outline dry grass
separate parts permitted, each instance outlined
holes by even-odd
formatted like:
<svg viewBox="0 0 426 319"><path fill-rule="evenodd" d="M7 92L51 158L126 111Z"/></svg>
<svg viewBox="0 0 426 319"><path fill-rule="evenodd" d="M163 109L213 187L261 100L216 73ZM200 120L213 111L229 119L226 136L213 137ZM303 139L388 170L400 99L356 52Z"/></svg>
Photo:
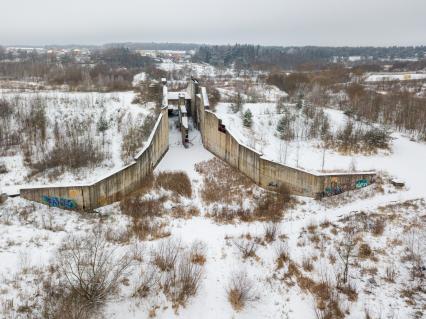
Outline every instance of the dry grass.
<svg viewBox="0 0 426 319"><path fill-rule="evenodd" d="M329 281L322 280L317 282L302 273L299 266L294 261L290 260L288 262L287 272L284 277L288 279L294 278L301 290L311 294L315 300L314 309L317 318L322 319L340 319L345 317L341 307L338 294L336 290Z"/></svg>
<svg viewBox="0 0 426 319"><path fill-rule="evenodd" d="M197 264L192 262L189 256L184 255L180 258L179 262L175 271L170 278L171 278L170 284L172 289L168 290L170 295L173 303L173 307L176 309L180 306L185 306L185 305L190 297L196 295L200 284L203 271L202 265Z"/></svg>
<svg viewBox="0 0 426 319"><path fill-rule="evenodd" d="M361 243L358 249L358 257L364 259L372 257L373 253L373 252L370 246L366 243Z"/></svg>
<svg viewBox="0 0 426 319"><path fill-rule="evenodd" d="M248 303L253 301L256 299L254 289L254 284L252 280L250 280L246 272L242 271L240 272L232 273L229 284L227 288L227 294L228 300L233 308L237 311L241 311Z"/></svg>
<svg viewBox="0 0 426 319"><path fill-rule="evenodd" d="M163 211L162 199L147 199L137 196L131 196L127 197L120 202L120 206L122 213L123 213L133 218L137 219L141 219L154 217L162 215Z"/></svg>
<svg viewBox="0 0 426 319"><path fill-rule="evenodd" d="M280 221L283 215L285 208L289 206L290 201L290 197L288 191L282 187L280 190L282 192L272 192L268 191L257 201L257 205L254 212L256 220L275 221L275 222Z"/></svg>
<svg viewBox="0 0 426 319"><path fill-rule="evenodd" d="M171 239L162 242L156 249L152 251L152 263L157 266L159 270L164 271L170 271L174 269L176 265L181 248L180 242L176 242Z"/></svg>
<svg viewBox="0 0 426 319"><path fill-rule="evenodd" d="M131 217L132 222L128 229L141 240L150 239L157 239L166 237L170 235L169 231L165 230L166 223L158 220L158 217L162 216L164 212L163 202L166 198L152 199L147 199L136 196L130 196L120 201L120 206L122 213Z"/></svg>
<svg viewBox="0 0 426 319"><path fill-rule="evenodd" d="M255 241L243 239L239 239L241 240L234 240L234 244L240 252L242 256L244 259L252 257L256 257L256 252L258 248L258 244Z"/></svg>
<svg viewBox="0 0 426 319"><path fill-rule="evenodd" d="M191 182L188 176L185 172L161 172L156 176L155 185L158 188L162 188L170 191L178 195L190 198L192 195L192 189Z"/></svg>
<svg viewBox="0 0 426 319"><path fill-rule="evenodd" d="M278 234L278 224L276 223L267 223L264 227L264 235L265 241L269 243L275 240Z"/></svg>
<svg viewBox="0 0 426 319"><path fill-rule="evenodd" d="M371 233L375 236L380 236L383 234L385 227L385 221L382 219L376 219L373 225L372 224Z"/></svg>
<svg viewBox="0 0 426 319"><path fill-rule="evenodd" d="M145 297L156 288L161 289L165 295L172 303L174 309L176 310L181 306L185 306L189 298L197 293L199 285L201 281L205 260L205 245L200 242L194 242L190 249L186 249L182 247L180 241L169 239L159 244L151 253L151 267L143 273L141 282L134 295Z"/></svg>
<svg viewBox="0 0 426 319"><path fill-rule="evenodd" d="M171 214L174 218L178 218L189 219L200 215L200 212L198 208L194 206L185 206L180 205L173 207L171 210Z"/></svg>
<svg viewBox="0 0 426 319"><path fill-rule="evenodd" d="M313 271L314 267L312 259L308 257L304 257L302 262L302 266L304 270L304 271L309 272Z"/></svg>
<svg viewBox="0 0 426 319"><path fill-rule="evenodd" d="M201 191L201 195L204 202L208 204L216 203L235 204L240 204L245 197L251 197L253 193L253 189L255 185L250 179L218 158L213 158L211 160L199 163L195 165L196 171L203 176L203 187Z"/></svg>
<svg viewBox="0 0 426 319"><path fill-rule="evenodd" d="M249 178L220 159L216 158L209 161L198 163L195 168L203 177L203 186L201 190L201 194L203 201L207 204L213 204L210 212L207 216L212 217L217 223L232 223L236 221L252 222L253 221L271 221L275 222L281 220L284 211L292 202L287 188L283 185L278 188L276 192L264 190L259 187ZM249 199L254 203L254 209L243 209L243 201Z"/></svg>
<svg viewBox="0 0 426 319"><path fill-rule="evenodd" d="M199 241L195 241L192 245L189 253L191 262L196 264L203 265L206 261L206 246L203 242Z"/></svg>
<svg viewBox="0 0 426 319"><path fill-rule="evenodd" d="M276 255L276 259L277 269L281 269L288 260L289 262L289 257L288 248L287 244L283 243L280 243L280 244L276 246L275 251Z"/></svg>

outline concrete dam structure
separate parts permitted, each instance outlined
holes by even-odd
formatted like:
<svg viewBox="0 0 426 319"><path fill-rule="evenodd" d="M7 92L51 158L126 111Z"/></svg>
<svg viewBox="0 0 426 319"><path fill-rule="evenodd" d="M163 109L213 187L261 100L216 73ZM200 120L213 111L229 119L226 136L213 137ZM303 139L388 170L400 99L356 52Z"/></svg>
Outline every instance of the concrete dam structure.
<svg viewBox="0 0 426 319"><path fill-rule="evenodd" d="M200 130L204 147L218 157L250 178L260 186L270 190L277 190L279 186L286 185L291 194L319 198L338 194L350 190L364 187L374 182L375 172L316 173L289 166L269 160L260 153L243 144L228 131L221 121L209 108L209 102L206 88L200 86L196 79L190 78L185 94L172 94L167 89L165 81L162 89L163 95L162 108L153 130L142 151L134 157L134 162L114 172L92 184L65 186L50 186L20 189L20 196L29 200L60 208L87 211L116 202L138 188L161 160L169 148L169 113L173 108L172 103L175 95L181 98L180 107L185 106L188 114L193 118L194 125Z"/></svg>
<svg viewBox="0 0 426 319"><path fill-rule="evenodd" d="M50 186L34 188L26 188L20 189L20 196L24 198L51 206L69 209L87 211L116 202L136 189L142 184L145 177L151 174L155 167L167 151L169 146L169 130L168 111L167 107L163 107L149 138L141 152L136 155L132 163L114 172L94 183L85 185L59 186Z"/></svg>
<svg viewBox="0 0 426 319"><path fill-rule="evenodd" d="M243 173L259 185L270 190L277 190L280 185L285 185L289 190L291 194L319 198L339 194L345 191L361 188L369 185L374 182L375 172L354 172L332 173L321 173L311 172L272 161L266 158L260 153L242 143L228 131L221 121L209 108L207 92L204 87L199 87L197 80L192 80L189 84L189 91L194 95L191 99L191 112L201 132L204 147L215 155Z"/></svg>

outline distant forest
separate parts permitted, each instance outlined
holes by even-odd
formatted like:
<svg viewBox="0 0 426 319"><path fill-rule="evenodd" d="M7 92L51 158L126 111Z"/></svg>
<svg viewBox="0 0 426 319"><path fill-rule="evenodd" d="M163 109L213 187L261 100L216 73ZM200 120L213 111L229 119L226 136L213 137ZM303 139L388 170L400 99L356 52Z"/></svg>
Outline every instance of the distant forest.
<svg viewBox="0 0 426 319"><path fill-rule="evenodd" d="M199 47L194 58L195 61L209 63L218 66L229 66L234 64L236 68L251 68L270 69L277 67L287 69L292 69L306 65L319 68L332 62L335 57L346 58L353 56L358 56L367 58L376 61L382 59L409 59L411 58L424 59L426 52L426 46L408 47L318 47L311 46L301 47L279 47L248 45L240 45L222 45L218 46L204 45Z"/></svg>
<svg viewBox="0 0 426 319"><path fill-rule="evenodd" d="M200 44L182 43L153 43L155 42L147 43L136 43L131 42L127 43L110 43L102 45L107 48L114 47L124 47L128 48L132 50L166 50L185 51L194 50L198 49L201 45Z"/></svg>
<svg viewBox="0 0 426 319"><path fill-rule="evenodd" d="M13 56L0 47L0 77L10 78L20 80L44 81L50 85L68 85L71 89L86 90L100 90L104 91L119 90L127 90L132 89L132 82L134 74L144 71L150 76L156 78L164 76L164 72L160 72L155 66L155 62L152 58L143 56L127 48L111 48L103 49L99 48L90 52L89 62L84 63L80 63L74 60L73 54L69 54L57 57L43 53L20 51L17 56Z"/></svg>

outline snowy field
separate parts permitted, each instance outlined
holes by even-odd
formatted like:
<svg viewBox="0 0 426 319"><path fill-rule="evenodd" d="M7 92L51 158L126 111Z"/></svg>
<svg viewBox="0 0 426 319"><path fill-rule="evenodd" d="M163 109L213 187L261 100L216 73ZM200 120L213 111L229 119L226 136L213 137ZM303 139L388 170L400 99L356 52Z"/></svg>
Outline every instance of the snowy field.
<svg viewBox="0 0 426 319"><path fill-rule="evenodd" d="M240 141L262 153L267 158L290 166L318 172L322 170L323 154L324 156L324 171L350 170L354 165L357 170L364 171L376 170L384 171L397 178L405 180L415 194L424 195L423 182L426 178L426 171L422 168L423 164L418 158L426 158L426 144L414 142L407 137L399 133L393 133L392 147L390 151L381 151L377 154L369 155L356 154L352 155L343 155L335 151L327 149L324 154L319 141L312 140L306 141L293 141L286 143L277 136L276 128L280 115L276 113L276 107L274 103L248 103L244 105L243 110L249 108L253 115L253 124L252 128L243 127L240 113L236 114L230 111L228 103L220 103L216 108L216 114L223 122L229 131ZM331 109L324 109L330 120L330 127L335 131L344 125L347 119L342 111Z"/></svg>
<svg viewBox="0 0 426 319"><path fill-rule="evenodd" d="M64 127L65 123L87 123L83 126L88 129L87 122L91 123L90 128L98 141L103 144L102 151L106 153L106 158L101 164L95 167L69 170L51 180L47 176L49 172L45 172L29 178L30 172L29 168L24 164L22 151L18 148L11 148L8 153L1 157L0 162L5 164L8 172L0 176L0 192L15 193L23 186L50 184L64 185L76 182L83 183L92 182L97 180L111 171L124 165L121 155L122 138L127 125L139 123L140 126L147 115L153 114L153 104L144 105L132 104L135 95L132 91L126 92L100 93L94 92L90 93L80 92L75 93L55 91L46 91L48 92L1 93L0 98L12 100L18 98L30 108L31 101L39 98L46 103L45 110L47 121L47 148L51 147L55 127L55 123L60 129ZM103 134L96 131L96 125L102 115L108 124L108 128Z"/></svg>
<svg viewBox="0 0 426 319"><path fill-rule="evenodd" d="M166 225L172 239L180 242L182 247L190 247L194 241L201 241L205 247L205 262L198 291L183 307L175 308L160 291L141 298L133 295L139 279L140 267L149 263L151 251L169 239L141 241L133 237L123 241L118 240L129 223L129 218L120 213L120 207L115 204L100 209L102 217L82 215L33 203L13 197L0 207L0 261L1 272L0 285L0 310L6 318L16 318L28 309L22 306L19 313L16 309L23 305L30 307L30 317L39 318L42 289L40 281L50 265L55 262L55 253L61 241L69 233L84 234L97 225L100 217L103 226L112 231L115 237L110 241L119 251L130 250L141 255L115 296L107 302L104 312L104 318L251 318L316 318L314 306L318 298L303 287L301 280L307 276L317 281L326 278L332 282L340 266L335 244L343 240L344 229L350 222L361 223L368 221L374 224L374 214L385 211L394 217L386 219L383 234L377 235L366 228L361 232L363 242L369 244L373 252L369 256L360 258L351 267L349 275L350 281L356 292L356 296L342 294L339 298L345 318L364 318L367 312L372 318L407 318L420 313L424 305L424 293L410 298L414 305L402 297L403 291L414 285L410 279L408 264L395 256L404 256L412 238L424 243L424 215L420 215L426 206L423 200L405 201L418 198L424 186L416 184L409 187L421 187L415 192L405 189L400 191L385 183L382 193L368 187L361 191L320 202L305 198L299 198L299 204L286 212L277 226L279 235L272 241L264 241L266 222L251 222L223 223L217 222L207 216L200 193L203 183L202 176L194 168L194 164L214 158L212 154L203 148L199 135L195 129L190 131L191 144L189 148L183 148L172 117L171 121L170 149L156 169L156 173L174 170L185 171L190 178L193 189L192 197L165 201L167 214L160 218ZM231 273L244 270L253 284L251 301L241 310L235 311L228 301L226 293ZM259 242L255 256L243 258L233 242L242 237ZM173 218L170 214L174 205L195 206L201 211L200 215L187 218ZM277 264L277 252L285 246L290 260L284 261L284 265ZM398 270L392 282L386 276L389 267ZM290 272L290 265L300 265L300 272L295 275ZM313 269L303 266L307 259L311 260ZM424 244L418 247L424 255ZM408 226L413 232L406 232Z"/></svg>
<svg viewBox="0 0 426 319"><path fill-rule="evenodd" d="M376 184L318 201L303 197L294 197L282 211L279 219L250 218L266 192L223 163L222 171L207 165L204 171L199 167L215 161L215 157L203 147L199 132L190 125L188 149L182 146L180 133L176 127L176 117L170 117L169 150L155 169L155 176L169 172L184 172L189 178L192 191L188 197L152 184L136 196L148 203L157 205L148 230L135 230L135 222L119 203L100 208L96 214L85 214L48 207L16 197L7 199L0 207L0 319L45 318L43 311L48 307L47 301L57 303L61 294L49 298L50 287L62 284L58 258L63 244L70 242L69 236L85 236L95 229L103 229L108 247L115 250L112 258L127 253L132 257L131 265L107 299L101 312L94 318L205 318L270 318L309 319L326 318L323 313L329 308L335 312L327 318L364 318L383 319L425 318L426 294L424 287L424 270L426 251L426 173L422 159L426 158L426 145L411 141L400 133L394 133L390 151L368 156L360 155L346 156L327 150L324 159L324 170L346 170L355 166L357 170L379 170L379 176ZM98 167L65 173L57 178L61 183L92 181L124 164L121 155L122 135L118 128L119 116L142 120L152 112L151 107L132 104L134 93L67 93L66 104L61 92L48 92L52 103L47 107L49 122L61 117L98 119L103 113L111 122L105 137L109 157ZM258 86L258 90L271 102L245 104L242 109L251 108L254 122L251 129L243 128L241 116L229 111L229 103L220 103L216 108L217 115L236 138L263 153L266 158L317 172L322 168L323 150L315 140L284 143L275 135L278 118L275 103L283 92ZM204 259L198 266L201 270L198 290L181 305L173 301L164 286L164 280L173 271L156 269L154 254L169 242L179 243L178 251L182 254L195 245L201 246ZM22 154L1 156L10 172L0 175L0 190L14 192L21 185L50 183L47 176L38 176L33 180L28 180ZM235 273L244 273L252 285L244 307L237 309L229 301L230 281ZM215 181L224 189L215 188L222 198L211 201L205 195L210 171L226 180ZM345 124L346 116L337 110L325 109L333 131ZM139 289L149 274L149 269L155 269L155 282L142 296ZM345 247L353 247L348 256L347 284L339 285L345 264L343 255ZM190 66L202 74L217 74L214 67L205 65ZM166 60L160 67L170 70L182 69L187 64L177 64ZM242 243L251 245L255 251L246 257L241 247ZM394 177L407 183L404 187L398 188L389 183ZM233 215L228 219L220 217L226 207ZM82 99L94 107L80 107ZM145 74L135 76L135 83L144 79ZM232 89L223 88L220 92L232 94ZM357 243L351 246L350 239Z"/></svg>
<svg viewBox="0 0 426 319"><path fill-rule="evenodd" d="M185 71L185 74L191 74L195 77L208 76L212 76L212 77L220 75L222 76L227 75L231 76L234 75L234 71L228 68L224 69L218 69L213 66L206 63L198 63L188 62L176 63L171 60L167 59L162 59L162 62L157 65L162 70L171 72L174 71Z"/></svg>
<svg viewBox="0 0 426 319"><path fill-rule="evenodd" d="M399 74L385 73L382 73L378 74L370 74L366 77L365 81L367 82L371 82L392 81L399 81L418 80L422 80L426 79L426 74L422 73L407 73Z"/></svg>

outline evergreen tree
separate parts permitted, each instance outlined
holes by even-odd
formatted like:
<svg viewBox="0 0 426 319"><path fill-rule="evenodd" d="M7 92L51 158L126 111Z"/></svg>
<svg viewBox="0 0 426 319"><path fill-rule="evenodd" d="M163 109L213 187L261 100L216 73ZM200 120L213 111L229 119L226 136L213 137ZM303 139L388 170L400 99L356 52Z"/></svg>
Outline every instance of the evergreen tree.
<svg viewBox="0 0 426 319"><path fill-rule="evenodd" d="M285 113L281 118L278 123L277 128L277 130L281 139L288 141L292 140L294 137L294 133L291 126L292 118L289 113Z"/></svg>
<svg viewBox="0 0 426 319"><path fill-rule="evenodd" d="M232 112L237 113L241 110L243 103L243 101L240 93L238 92L234 99L233 103L231 104L231 108Z"/></svg>
<svg viewBox="0 0 426 319"><path fill-rule="evenodd" d="M97 130L102 133L103 133L109 128L109 124L106 118L104 113L102 113L97 123Z"/></svg>
<svg viewBox="0 0 426 319"><path fill-rule="evenodd" d="M249 110L251 109L247 109L243 114L242 119L243 121L243 125L246 127L251 127L253 123L253 119L252 118L253 116L251 111Z"/></svg>
<svg viewBox="0 0 426 319"><path fill-rule="evenodd" d="M97 123L97 128L98 132L102 133L102 143L104 146L105 142L105 133L107 129L108 131L109 125L109 124L105 117L105 115L106 114L102 113Z"/></svg>

